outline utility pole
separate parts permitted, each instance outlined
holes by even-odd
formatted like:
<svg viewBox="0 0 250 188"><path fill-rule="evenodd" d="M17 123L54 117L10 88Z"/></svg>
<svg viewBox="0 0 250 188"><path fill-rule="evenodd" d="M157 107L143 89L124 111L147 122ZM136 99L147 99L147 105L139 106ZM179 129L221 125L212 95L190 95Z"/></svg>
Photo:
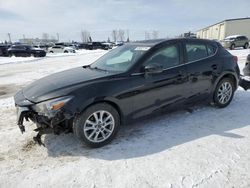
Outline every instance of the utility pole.
<svg viewBox="0 0 250 188"><path fill-rule="evenodd" d="M59 42L59 33L56 33L57 37L57 41Z"/></svg>
<svg viewBox="0 0 250 188"><path fill-rule="evenodd" d="M7 34L9 39L9 43L13 43L11 41L11 34L9 33Z"/></svg>

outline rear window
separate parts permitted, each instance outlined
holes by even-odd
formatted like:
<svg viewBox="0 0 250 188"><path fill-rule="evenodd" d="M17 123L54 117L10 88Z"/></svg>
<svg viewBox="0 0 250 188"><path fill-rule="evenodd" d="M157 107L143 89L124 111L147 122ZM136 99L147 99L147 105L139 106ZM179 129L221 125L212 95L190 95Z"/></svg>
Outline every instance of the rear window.
<svg viewBox="0 0 250 188"><path fill-rule="evenodd" d="M209 44L208 45L204 44L190 43L191 44L186 44L187 60L189 62L195 61L214 55L216 52L216 48L213 46Z"/></svg>
<svg viewBox="0 0 250 188"><path fill-rule="evenodd" d="M240 40L247 40L247 37L243 36L236 37Z"/></svg>

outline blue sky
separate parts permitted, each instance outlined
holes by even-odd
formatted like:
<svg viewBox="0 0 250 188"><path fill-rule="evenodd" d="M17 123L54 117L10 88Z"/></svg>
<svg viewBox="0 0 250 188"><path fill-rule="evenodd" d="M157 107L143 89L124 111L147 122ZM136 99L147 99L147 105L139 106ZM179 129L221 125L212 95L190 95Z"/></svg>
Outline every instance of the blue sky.
<svg viewBox="0 0 250 188"><path fill-rule="evenodd" d="M20 0L0 0L0 41L7 39L7 33L11 33L12 39L16 40L23 37L24 34L26 38L37 37L41 37L44 32L48 33L55 36L59 32L60 39L65 41L72 40L80 40L80 34L81 30L89 30L94 40L106 40L110 35L112 29L120 29L129 30L131 40L145 39L145 31L150 32L157 30L160 38L169 37L173 37L188 31L195 31L206 26L229 18L250 17L250 0L211 0L207 1L195 0L142 0Z"/></svg>

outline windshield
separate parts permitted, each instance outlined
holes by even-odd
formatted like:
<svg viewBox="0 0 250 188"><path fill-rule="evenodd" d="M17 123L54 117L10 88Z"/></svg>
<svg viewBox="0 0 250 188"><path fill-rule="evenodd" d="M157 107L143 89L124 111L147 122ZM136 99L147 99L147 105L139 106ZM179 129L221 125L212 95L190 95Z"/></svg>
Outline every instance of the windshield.
<svg viewBox="0 0 250 188"><path fill-rule="evenodd" d="M234 40L236 38L234 37L229 37L225 38L225 40Z"/></svg>
<svg viewBox="0 0 250 188"><path fill-rule="evenodd" d="M115 48L100 58L89 67L102 70L109 71L124 72L128 70L131 66L135 64L135 63L146 51L150 49L150 47L140 46L133 45L129 44L123 46Z"/></svg>

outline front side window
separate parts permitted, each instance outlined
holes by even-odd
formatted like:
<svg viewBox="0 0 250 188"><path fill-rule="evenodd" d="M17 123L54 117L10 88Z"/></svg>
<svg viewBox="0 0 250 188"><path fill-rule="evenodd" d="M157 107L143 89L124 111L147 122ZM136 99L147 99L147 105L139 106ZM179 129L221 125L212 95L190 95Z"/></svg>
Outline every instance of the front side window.
<svg viewBox="0 0 250 188"><path fill-rule="evenodd" d="M179 49L177 44L173 45L170 45L162 48L156 51L143 65L144 67L150 64L156 64L160 66L162 66L163 69L170 68L174 66L179 65L180 60L179 55Z"/></svg>
<svg viewBox="0 0 250 188"><path fill-rule="evenodd" d="M207 57L208 55L206 47L206 45L202 44L186 44L187 60L189 62L196 61Z"/></svg>

